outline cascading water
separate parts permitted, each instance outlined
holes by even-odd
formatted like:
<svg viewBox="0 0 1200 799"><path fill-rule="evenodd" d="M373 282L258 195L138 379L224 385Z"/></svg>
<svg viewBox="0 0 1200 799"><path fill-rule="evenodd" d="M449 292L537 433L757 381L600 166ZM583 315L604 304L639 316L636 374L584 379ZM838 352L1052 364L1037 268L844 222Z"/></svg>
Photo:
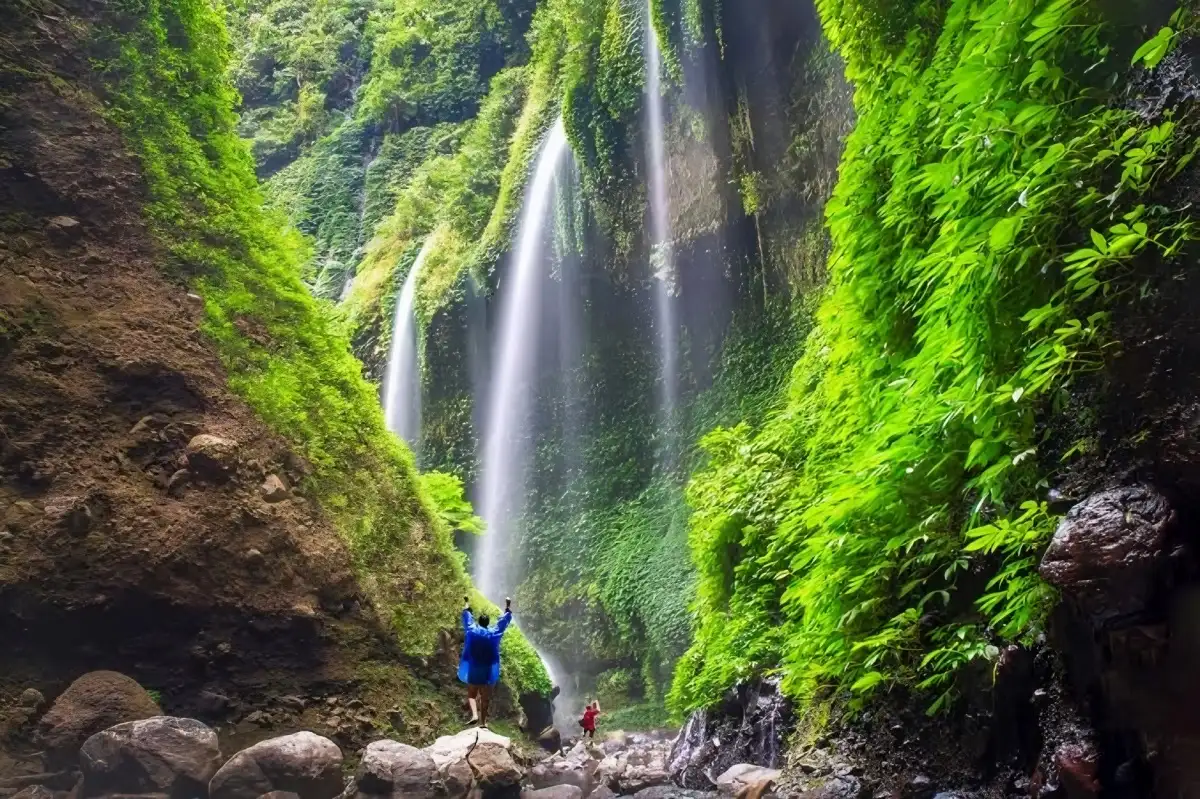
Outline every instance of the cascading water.
<svg viewBox="0 0 1200 799"><path fill-rule="evenodd" d="M677 333L673 295L675 275L667 182L667 164L661 78L661 53L654 25L650 0L647 0L645 28L647 127L651 229L651 262L654 286L655 316L658 338L660 375L660 407L668 433L666 444L668 453L674 453L674 437L669 432L674 429L678 390Z"/></svg>
<svg viewBox="0 0 1200 799"><path fill-rule="evenodd" d="M407 275L396 303L390 351L384 382L384 406L386 427L406 440L415 452L419 451L421 424L421 393L416 334L416 323L414 311L416 281L430 249L434 237L430 236L422 247Z"/></svg>
<svg viewBox="0 0 1200 799"><path fill-rule="evenodd" d="M497 602L512 589L510 570L513 521L520 516L530 455L528 423L533 403L539 323L540 292L543 275L546 231L556 174L569 149L562 118L553 125L543 144L527 189L517 235L517 244L501 299L499 326L488 393L480 492L482 500L479 508L488 528L473 559L473 578L480 592Z"/></svg>

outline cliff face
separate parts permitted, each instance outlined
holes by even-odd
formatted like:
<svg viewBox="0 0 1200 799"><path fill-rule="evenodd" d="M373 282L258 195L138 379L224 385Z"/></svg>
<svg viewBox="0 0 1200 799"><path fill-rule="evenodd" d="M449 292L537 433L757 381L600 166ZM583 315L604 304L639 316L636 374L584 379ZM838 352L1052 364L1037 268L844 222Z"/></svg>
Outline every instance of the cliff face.
<svg viewBox="0 0 1200 799"><path fill-rule="evenodd" d="M441 523L429 512L409 469L386 448L371 451L387 469L373 471L373 503L346 508L356 466L323 437L333 420L318 404L307 405L305 423L315 436L302 436L230 388L247 385L246 366L212 335L213 313L224 311L218 283L185 283L178 251L168 247L152 203L162 202L161 174L146 176L147 161L116 122L112 78L96 71L97 42L111 20L90 4L53 5L34 0L20 5L0 41L4 77L0 85L0 639L0 707L30 686L52 694L83 672L104 667L125 672L160 694L167 711L236 724L255 709L272 711L249 727L283 729L303 722L279 697L351 694L366 700L369 726L336 732L351 741L406 718L410 737L422 739L457 720L459 699L453 676L453 610L443 613L442 596L452 609L468 587ZM383 429L377 405L349 405L364 382L355 374L343 384L331 371L304 389L346 398L341 417L364 442ZM302 363L313 351L289 351L267 315L244 305L234 324L239 339ZM264 282L255 298L303 317L304 303L285 302ZM345 342L330 338L325 356L353 363ZM334 722L314 715L302 723L330 732ZM204 217L204 200L192 199L193 220ZM385 534L382 524L403 525L402 535Z"/></svg>

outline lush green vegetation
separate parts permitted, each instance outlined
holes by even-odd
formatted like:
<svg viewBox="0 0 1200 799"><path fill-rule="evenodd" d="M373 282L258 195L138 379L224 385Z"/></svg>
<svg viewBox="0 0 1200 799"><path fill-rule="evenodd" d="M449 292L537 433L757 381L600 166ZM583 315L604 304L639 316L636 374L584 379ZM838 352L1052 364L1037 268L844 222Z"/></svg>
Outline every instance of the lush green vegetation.
<svg viewBox="0 0 1200 799"><path fill-rule="evenodd" d="M1045 424L1063 404L1075 376L1104 364L1108 305L1127 290L1133 265L1176 256L1195 232L1185 214L1161 204L1161 190L1191 159L1191 141L1170 117L1149 122L1120 107L1114 94L1131 61L1124 32L1080 0L958 0L880 4L864 0L822 0L821 17L856 86L857 125L849 140L827 217L833 239L829 285L781 403L762 424L718 428L701 441L709 460L689 485L692 553L700 570L696 641L675 674L671 703L678 710L705 705L738 679L778 668L788 693L800 699L847 687L860 698L895 681L927 689L933 710L953 699L956 671L969 661L996 658L999 645L1035 635L1053 598L1033 569L1055 521L1041 502L1049 475L1073 453L1048 449ZM990 579L981 596L967 588L981 572Z"/></svg>
<svg viewBox="0 0 1200 799"><path fill-rule="evenodd" d="M470 526L473 522L445 480L418 482L410 452L385 429L374 387L365 381L344 332L325 314L300 281L306 243L299 236L283 234L281 220L264 211L248 149L235 133L234 90L226 77L230 48L221 9L207 0L126 0L113 4L97 34L101 68L108 90L111 114L141 158L149 190L146 215L170 257L169 269L190 280L206 301L205 332L216 342L233 388L273 427L309 459L313 474L304 489L318 499L345 536L362 583L409 653L431 653L439 629L454 625L467 584L460 555L454 551L447 517ZM518 688L548 689L545 673L529 645L519 636L508 636L509 679Z"/></svg>
<svg viewBox="0 0 1200 799"><path fill-rule="evenodd" d="M809 41L779 108L755 111L755 69L739 63L757 43L715 0L655 0L651 11L664 51L670 147L686 183L706 149L714 194L676 242L682 269L699 269L712 251L739 283L717 339L688 338L681 408L669 431L656 418L656 360L646 283L643 4L629 0L317 0L261 0L234 11L245 147L235 132L225 27L210 0L120 0L104 60L117 118L144 159L151 193L149 213L179 272L197 285L235 388L315 465L310 487L343 529L364 581L413 652L432 645L430 618L452 620L467 581L450 535L480 531L461 482L474 476L471 385L462 330L469 283L495 288L536 150L555 115L563 115L579 171L556 207L555 252L589 285L581 324L588 344L571 376L578 395L553 387L539 393L536 471L521 540L525 578L516 598L531 634L591 677L615 725L659 725L666 696L677 713L712 703L735 681L774 671L800 701L845 691L856 703L897 682L926 691L934 710L952 701L961 667L1035 636L1054 597L1033 569L1056 520L1042 502L1050 479L1088 442L1058 445L1049 434L1080 374L1101 370L1111 343L1107 313L1136 294L1133 271L1177 257L1196 232L1164 192L1192 157L1192 119L1144 118L1122 106L1120 90L1130 71L1153 65L1178 37L1133 29L1083 0L818 0L819 17L855 88L856 121L820 228L839 133L837 63ZM375 397L346 341L372 364L386 353L396 289L423 249L417 304L427 388L425 459L442 470L417 478L409 452L384 431ZM730 94L709 120L678 91L687 74L710 61L726 69ZM505 639L506 671L519 689L545 689L545 675L525 639ZM335 298L351 272L355 285L338 312L311 297ZM583 425L571 452L560 446L568 418ZM716 234L756 241L733 255ZM782 131L763 130L763 116L784 120Z"/></svg>

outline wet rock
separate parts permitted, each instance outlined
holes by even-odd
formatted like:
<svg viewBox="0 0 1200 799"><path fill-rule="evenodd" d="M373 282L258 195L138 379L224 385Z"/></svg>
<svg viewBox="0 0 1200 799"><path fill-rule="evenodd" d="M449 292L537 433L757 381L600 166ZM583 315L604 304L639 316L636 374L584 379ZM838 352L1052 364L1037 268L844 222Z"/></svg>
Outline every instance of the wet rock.
<svg viewBox="0 0 1200 799"><path fill-rule="evenodd" d="M616 794L608 785L600 785L593 790L587 799L615 799Z"/></svg>
<svg viewBox="0 0 1200 799"><path fill-rule="evenodd" d="M559 785L555 786L531 790L527 789L522 791L520 795L521 799L583 799L584 794L577 786L571 785Z"/></svg>
<svg viewBox="0 0 1200 799"><path fill-rule="evenodd" d="M355 777L358 799L367 799L371 797L390 797L410 799L433 799L437 794L438 770L431 757L420 749L390 740L381 740L369 744L364 750Z"/></svg>
<svg viewBox="0 0 1200 799"><path fill-rule="evenodd" d="M1055 751L1054 762L1058 770L1061 784L1068 799L1092 799L1100 795L1099 768L1099 754L1094 744L1090 740L1061 744Z"/></svg>
<svg viewBox="0 0 1200 799"><path fill-rule="evenodd" d="M285 501L290 498L290 492L287 486L278 475L270 474L259 489L264 500L269 503L276 503Z"/></svg>
<svg viewBox="0 0 1200 799"><path fill-rule="evenodd" d="M37 742L46 749L48 761L52 764L73 765L80 748L87 739L96 733L119 724L162 715L161 710L150 695L134 680L117 672L97 671L83 675L70 685L54 702L51 708L39 721L36 734Z"/></svg>
<svg viewBox="0 0 1200 799"><path fill-rule="evenodd" d="M1098 625L1104 625L1123 617L1136 616L1146 609L1162 586L1168 561L1166 549L1169 536L1176 523L1176 514L1165 497L1149 487L1135 486L1109 490L1088 498L1072 508L1059 526L1042 560L1039 570L1043 578L1060 589L1067 598Z"/></svg>
<svg viewBox="0 0 1200 799"><path fill-rule="evenodd" d="M694 713L676 740L668 761L668 774L677 783L690 789L707 790L714 786L717 776L735 764L744 763L774 768L782 766L782 742L792 729L794 718L790 704L780 693L777 680L766 680L751 684L743 684L726 694L721 704L716 707Z"/></svg>
<svg viewBox="0 0 1200 799"><path fill-rule="evenodd" d="M208 434L201 434L192 438L187 444L186 451L188 465L193 473L210 480L222 480L228 478L237 469L237 459L238 445L235 441Z"/></svg>
<svg viewBox="0 0 1200 799"><path fill-rule="evenodd" d="M236 754L218 770L209 785L209 799L254 799L271 791L285 790L295 793L301 799L332 799L343 793L341 773L343 759L340 749L328 739L306 731L263 741Z"/></svg>
<svg viewBox="0 0 1200 799"><path fill-rule="evenodd" d="M179 797L202 795L222 762L216 733L197 720L161 716L120 724L91 736L84 744L80 753L80 766L83 776L83 795L88 797L118 793L164 793Z"/></svg>
<svg viewBox="0 0 1200 799"><path fill-rule="evenodd" d="M719 792L728 796L735 796L743 792L750 787L763 782L773 784L781 775L782 771L744 763L734 765L717 777L716 784Z"/></svg>
<svg viewBox="0 0 1200 799"><path fill-rule="evenodd" d="M518 699L519 706L526 719L525 730L532 735L538 735L547 728L552 727L553 723L553 707L551 699L534 692L521 693Z"/></svg>
<svg viewBox="0 0 1200 799"><path fill-rule="evenodd" d="M17 700L20 707L30 710L35 710L41 707L45 702L45 698L41 692L32 688L28 688L23 691Z"/></svg>

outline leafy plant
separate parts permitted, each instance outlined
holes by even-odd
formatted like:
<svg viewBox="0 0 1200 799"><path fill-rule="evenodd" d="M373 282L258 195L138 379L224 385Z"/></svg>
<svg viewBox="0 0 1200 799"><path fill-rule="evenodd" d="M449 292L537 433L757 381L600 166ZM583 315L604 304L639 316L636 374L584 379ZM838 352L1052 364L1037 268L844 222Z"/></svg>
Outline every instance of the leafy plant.
<svg viewBox="0 0 1200 799"><path fill-rule="evenodd" d="M871 0L821 0L822 21L857 83L857 125L847 144L834 197L826 212L833 243L828 286L782 401L761 423L716 429L700 440L709 460L688 486L691 549L699 570L695 642L676 670L669 703L677 712L708 705L736 679L778 670L787 693L805 700L848 689L861 705L874 691L899 682L929 690L934 711L949 705L958 669L1036 633L1053 596L1035 573L1036 559L1056 521L1035 498L1049 470L1042 430L1077 375L1103 368L1108 347L1107 307L1129 291L1133 265L1174 259L1197 234L1186 213L1159 205L1154 198L1192 158L1177 119L1141 120L1112 101L1123 70L1111 43L1121 32L1083 0L951 0L902 4L888 13ZM990 578L983 595L967 594L962 575L983 572ZM1154 58L1161 43L1140 54Z"/></svg>

